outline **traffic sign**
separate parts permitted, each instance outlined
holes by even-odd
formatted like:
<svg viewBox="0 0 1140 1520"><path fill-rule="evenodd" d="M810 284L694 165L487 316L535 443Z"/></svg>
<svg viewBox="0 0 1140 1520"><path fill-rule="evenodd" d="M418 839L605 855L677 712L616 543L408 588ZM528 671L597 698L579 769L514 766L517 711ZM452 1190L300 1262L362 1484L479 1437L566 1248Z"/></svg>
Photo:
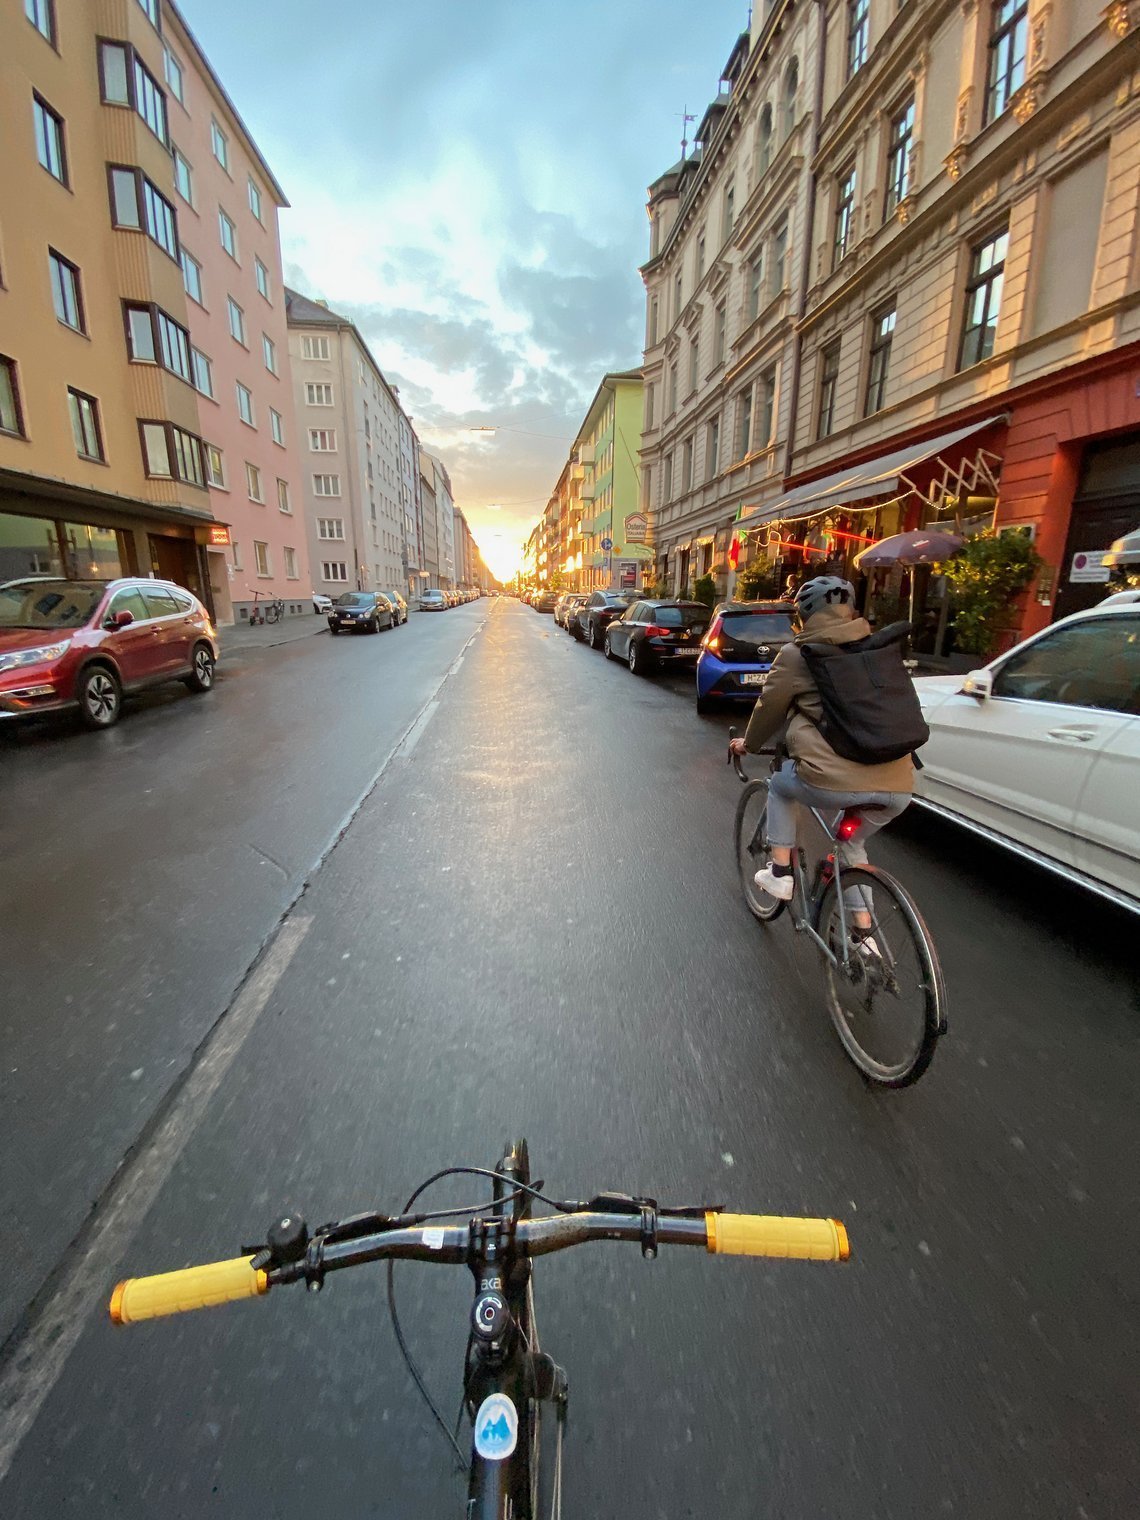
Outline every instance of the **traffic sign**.
<svg viewBox="0 0 1140 1520"><path fill-rule="evenodd" d="M609 537L604 537L601 541L601 547L603 551L610 551L613 546L613 540Z"/></svg>

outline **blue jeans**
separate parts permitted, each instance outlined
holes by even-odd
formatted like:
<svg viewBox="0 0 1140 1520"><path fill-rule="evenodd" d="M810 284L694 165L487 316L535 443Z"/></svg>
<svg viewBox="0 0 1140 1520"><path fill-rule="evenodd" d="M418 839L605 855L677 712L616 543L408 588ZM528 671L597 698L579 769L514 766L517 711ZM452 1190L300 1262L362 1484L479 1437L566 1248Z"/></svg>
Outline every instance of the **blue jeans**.
<svg viewBox="0 0 1140 1520"><path fill-rule="evenodd" d="M802 780L798 774L794 760L787 760L769 780L766 828L769 845L794 849L797 839L800 805L814 807L826 816L854 808L875 810L861 814L860 827L850 839L840 842L837 849L844 867L868 864L866 841L869 836L899 816L911 802L911 794L883 792L844 792L821 789ZM848 907L860 908L864 906L859 887L844 892Z"/></svg>

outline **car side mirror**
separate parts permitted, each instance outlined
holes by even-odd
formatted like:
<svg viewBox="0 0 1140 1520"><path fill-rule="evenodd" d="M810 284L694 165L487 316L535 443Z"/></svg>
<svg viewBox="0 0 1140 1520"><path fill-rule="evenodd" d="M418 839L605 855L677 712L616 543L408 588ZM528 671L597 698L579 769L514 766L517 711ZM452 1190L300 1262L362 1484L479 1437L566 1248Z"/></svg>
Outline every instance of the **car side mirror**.
<svg viewBox="0 0 1140 1520"><path fill-rule="evenodd" d="M130 610L124 609L113 614L107 621L107 626L113 629L120 629L126 627L134 622L134 615Z"/></svg>
<svg viewBox="0 0 1140 1520"><path fill-rule="evenodd" d="M972 672L965 676L961 689L961 694L973 696L980 701L984 701L992 696L993 684L992 672L987 669L981 669Z"/></svg>

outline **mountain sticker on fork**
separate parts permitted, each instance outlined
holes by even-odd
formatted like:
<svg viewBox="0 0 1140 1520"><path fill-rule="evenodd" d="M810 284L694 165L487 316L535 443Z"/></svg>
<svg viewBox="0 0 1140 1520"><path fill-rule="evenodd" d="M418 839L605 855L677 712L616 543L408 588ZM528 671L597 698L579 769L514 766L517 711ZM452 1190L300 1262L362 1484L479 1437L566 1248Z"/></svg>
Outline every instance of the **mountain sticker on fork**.
<svg viewBox="0 0 1140 1520"><path fill-rule="evenodd" d="M518 1417L516 1408L511 1399L504 1394L496 1392L488 1396L479 1407L474 1423L474 1443L477 1454L485 1460L496 1461L504 1460L512 1454L516 1448L518 1432Z"/></svg>

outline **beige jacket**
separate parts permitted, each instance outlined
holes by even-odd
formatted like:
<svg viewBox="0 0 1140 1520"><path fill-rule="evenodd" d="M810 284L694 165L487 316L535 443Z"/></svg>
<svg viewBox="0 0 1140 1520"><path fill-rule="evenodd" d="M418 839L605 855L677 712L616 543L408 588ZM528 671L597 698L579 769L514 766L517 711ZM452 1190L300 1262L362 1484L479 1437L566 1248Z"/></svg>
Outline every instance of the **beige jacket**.
<svg viewBox="0 0 1140 1520"><path fill-rule="evenodd" d="M786 742L790 754L796 761L799 774L805 782L829 791L910 793L913 787L914 766L910 757L868 766L840 757L830 746L808 716L822 719L822 706L815 684L798 645L805 642L848 643L867 637L872 630L864 618L845 616L846 609L827 607L811 617L795 641L782 647L774 661L762 694L755 704L745 735L746 749L757 754L787 724Z"/></svg>

